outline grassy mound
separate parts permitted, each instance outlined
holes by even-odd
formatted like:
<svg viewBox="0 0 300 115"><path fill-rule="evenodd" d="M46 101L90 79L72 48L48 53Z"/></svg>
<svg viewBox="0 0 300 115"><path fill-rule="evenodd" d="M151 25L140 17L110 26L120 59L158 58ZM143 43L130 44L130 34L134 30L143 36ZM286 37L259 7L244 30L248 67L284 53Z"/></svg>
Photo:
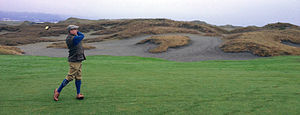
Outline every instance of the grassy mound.
<svg viewBox="0 0 300 115"><path fill-rule="evenodd" d="M187 36L173 35L168 35L166 36L152 36L148 38L137 43L138 44L143 44L148 42L156 44L158 44L158 46L156 48L152 49L149 50L150 53L159 53L164 52L168 50L168 48L172 48L184 46L189 44L190 40L191 39Z"/></svg>
<svg viewBox="0 0 300 115"><path fill-rule="evenodd" d="M47 48L60 48L67 49L68 48L65 42L55 42L57 43L53 43L47 46ZM82 46L85 50L94 49L97 47L87 45L83 43L82 45L84 46Z"/></svg>
<svg viewBox="0 0 300 115"><path fill-rule="evenodd" d="M284 44L280 43L283 41L286 41L299 44L300 42L300 30L292 29L287 29L285 30L265 30L253 32L240 33L236 34L230 35L224 38L226 40L225 41L220 47L223 51L228 52L249 52L256 55L261 56L269 56L290 55L300 55L300 48L298 47L291 46Z"/></svg>
<svg viewBox="0 0 300 115"><path fill-rule="evenodd" d="M278 22L276 23L268 24L263 27L263 28L268 29L276 29L280 30L291 29L300 29L297 25L295 25L288 23L284 23Z"/></svg>
<svg viewBox="0 0 300 115"><path fill-rule="evenodd" d="M3 31L10 31L14 32L19 30L20 29L15 26L11 26L3 25L4 26L0 26L0 32Z"/></svg>
<svg viewBox="0 0 300 115"><path fill-rule="evenodd" d="M40 31L46 31L42 25L32 25L28 26L14 26L12 27L17 28L18 31L11 32L9 33L1 34L0 37L0 45L7 45L12 46L28 44L32 43L43 42L52 42L57 41L57 40L41 38L40 37L38 34Z"/></svg>
<svg viewBox="0 0 300 115"><path fill-rule="evenodd" d="M241 26L235 26L227 24L228 25L225 25L217 26L225 30L230 31L237 29L242 28Z"/></svg>
<svg viewBox="0 0 300 115"><path fill-rule="evenodd" d="M230 33L239 33L248 32L259 31L263 29L263 28L255 26L247 26L249 27L244 27L231 30Z"/></svg>
<svg viewBox="0 0 300 115"><path fill-rule="evenodd" d="M178 114L182 115L205 114L219 115L228 114L278 114L283 115L290 114L295 115L300 113L299 105L300 106L299 80L300 69L299 56L284 56L252 60L236 61L222 61L180 62L168 61L156 58L150 58L127 56L87 56L87 60L83 62L82 85L81 92L85 95L85 99L81 101L75 99L76 89L73 81L68 84L62 91L58 102L54 102L52 98L53 94L53 90L59 86L67 73L68 69L68 64L65 58L59 58L39 56L18 56L0 55L0 80L3 81L0 85L1 104L0 113L4 115L29 114L33 115L46 114L68 114L73 113L86 115L87 114L100 114L104 115L119 114Z"/></svg>
<svg viewBox="0 0 300 115"><path fill-rule="evenodd" d="M19 48L11 46L4 46L0 45L0 53L1 55L5 54L12 55L21 55L25 53L24 51L23 51Z"/></svg>
<svg viewBox="0 0 300 115"><path fill-rule="evenodd" d="M154 35L158 34L175 33L186 33L197 34L201 34L201 32L195 30L182 28L166 27L150 27L152 28L137 29L133 29L133 27L131 31L131 29L127 29L123 31L119 32L118 32L115 34L108 35L101 37L90 39L85 39L85 42L97 42L101 41L105 39L124 39L134 37L140 35L145 35L154 34Z"/></svg>
<svg viewBox="0 0 300 115"><path fill-rule="evenodd" d="M14 31L14 33L8 33L0 35L0 45L19 45L40 42L51 41L55 41L55 40L43 38L41 37L54 36L58 36L62 34L67 34L66 27L70 24L75 24L80 26L79 30L82 32L97 31L92 35L105 35L100 37L91 39L85 39L86 42L98 42L104 39L124 39L129 38L140 35L147 34L153 34L176 33L186 33L201 34L207 36L221 36L225 33L229 32L216 26L211 25L207 24L201 24L190 22L177 21L166 19L135 19L113 20L90 20L73 18L69 18L68 20L62 21L58 23L49 23L39 24L35 23L29 24L23 24L19 26L6 26L0 27L0 31L5 30ZM44 30L45 26L49 26L52 27L48 30Z"/></svg>
<svg viewBox="0 0 300 115"><path fill-rule="evenodd" d="M184 22L176 21L165 19L134 19L132 20L123 20L115 25L110 25L110 27L108 27L98 31L99 32L92 33L92 35L107 35L102 37L90 39L86 39L86 42L96 42L101 41L104 39L122 39L129 38L141 35L157 34L174 33L185 33L198 34L206 36L222 36L222 34L229 32L225 30L218 27L206 24L198 24L190 22Z"/></svg>
<svg viewBox="0 0 300 115"><path fill-rule="evenodd" d="M110 34L123 31L135 31L143 29L150 29L154 27L173 27L169 29L176 28L180 28L191 29L195 30L199 32L206 33L218 33L223 34L221 33L226 33L227 31L217 27L206 24L197 24L189 22L173 21L174 20L162 19L134 19L130 20L122 20L123 23L120 22L115 24L116 25L111 25L111 27L104 29L98 32L94 33L94 35L105 34Z"/></svg>
<svg viewBox="0 0 300 115"><path fill-rule="evenodd" d="M40 38L24 37L17 37L13 38L1 37L1 34L0 37L0 45L4 45L13 46L22 45L34 43L43 42L54 42L58 40L48 39Z"/></svg>
<svg viewBox="0 0 300 115"><path fill-rule="evenodd" d="M40 24L36 23L22 24L18 26L10 26L8 25L0 26L0 31L10 31L0 35L0 45L7 45L11 46L42 42L53 42L60 41L48 38L42 38L48 36L58 36L62 34L67 34L66 27L70 24L75 24L80 26L79 30L83 32L95 31L92 35L101 35L100 37L85 39L83 41L87 43L94 42L100 42L106 39L126 39L141 35L175 33L185 33L198 34L206 36L225 36L225 43L220 47L226 52L250 52L256 55L263 56L292 55L299 55L297 47L290 46L279 43L282 41L286 41L294 43L298 43L298 33L300 30L299 26L287 23L279 23L281 22L266 25L262 27L251 26L247 27L237 27L229 25L222 26L220 27L212 25L199 21L186 22L182 21L177 21L166 19L131 19L109 20L89 20L85 19L69 18L70 19L56 23L46 23ZM65 48L64 44L53 44L51 47ZM51 26L50 30L44 30L45 26Z"/></svg>
<svg viewBox="0 0 300 115"><path fill-rule="evenodd" d="M274 23L268 24L262 27L252 26L244 27L240 27L236 29L229 31L229 33L237 33L252 32L256 31L269 30L280 30L291 29L295 29L300 30L300 27L299 26L288 23L276 22L278 23Z"/></svg>
<svg viewBox="0 0 300 115"><path fill-rule="evenodd" d="M97 20L82 19L71 17L63 21L60 21L57 23L62 24L89 24L97 22Z"/></svg>

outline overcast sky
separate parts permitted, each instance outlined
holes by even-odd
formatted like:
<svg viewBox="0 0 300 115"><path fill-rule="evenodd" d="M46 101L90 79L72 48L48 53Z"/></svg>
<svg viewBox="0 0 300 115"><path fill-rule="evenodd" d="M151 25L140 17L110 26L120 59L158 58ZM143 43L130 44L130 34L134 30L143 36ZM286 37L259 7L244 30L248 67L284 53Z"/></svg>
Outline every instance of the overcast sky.
<svg viewBox="0 0 300 115"><path fill-rule="evenodd" d="M36 12L67 15L80 16L83 18L102 19L136 18L167 18L177 20L198 20L205 21L211 24L222 25L228 24L245 26L248 25L256 25L261 26L266 24L280 21L281 22L287 22L300 25L300 0L0 0L0 11Z"/></svg>

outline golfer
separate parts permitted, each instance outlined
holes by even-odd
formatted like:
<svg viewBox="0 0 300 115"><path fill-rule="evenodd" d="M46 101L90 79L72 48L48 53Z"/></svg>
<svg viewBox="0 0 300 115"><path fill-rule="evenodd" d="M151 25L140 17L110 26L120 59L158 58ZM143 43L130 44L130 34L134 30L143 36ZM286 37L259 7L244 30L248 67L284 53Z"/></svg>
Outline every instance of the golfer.
<svg viewBox="0 0 300 115"><path fill-rule="evenodd" d="M82 77L81 76L82 61L87 59L86 58L84 54L84 50L82 46L82 42L81 41L83 40L84 36L81 32L78 31L79 26L74 25L70 25L67 27L68 35L66 38L66 43L69 50L68 63L69 61L69 70L68 74L59 87L54 90L54 95L53 97L55 101L58 101L58 98L62 90L68 83L74 79L75 79L75 83L77 91L76 99L82 100L84 97L80 92L81 82Z"/></svg>

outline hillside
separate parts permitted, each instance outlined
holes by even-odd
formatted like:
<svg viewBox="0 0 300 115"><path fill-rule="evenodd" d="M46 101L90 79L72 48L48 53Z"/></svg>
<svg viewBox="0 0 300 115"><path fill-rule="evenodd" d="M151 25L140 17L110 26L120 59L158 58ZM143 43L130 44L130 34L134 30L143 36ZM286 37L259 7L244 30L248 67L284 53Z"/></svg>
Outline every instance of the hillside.
<svg viewBox="0 0 300 115"><path fill-rule="evenodd" d="M230 34L223 38L225 41L220 47L223 51L228 52L235 52L233 53L242 52L249 52L255 55L262 56L269 56L290 55L300 55L300 47L296 45L297 44L300 44L300 30L299 26L294 25L286 23L276 23L272 24L269 24L265 26L261 27L257 27L249 26L251 27L240 28L232 31L230 32L235 34ZM289 43L287 44L283 43L285 42ZM295 45L289 45L291 44L295 44Z"/></svg>
<svg viewBox="0 0 300 115"><path fill-rule="evenodd" d="M54 36L58 36L62 34L67 34L65 27L70 24L76 24L80 26L80 31L85 32L95 31L92 35L105 35L102 37L84 40L87 42L98 42L104 39L124 39L141 35L154 34L177 33L188 33L199 34L207 36L220 36L228 31L218 28L218 27L205 24L197 24L189 22L185 22L177 21L166 19L139 19L117 20L90 20L82 19L70 18L60 22L56 24L52 23L30 24L31 25L22 24L19 26L1 26L0 32L4 30L10 31L10 33L0 34L0 44L3 45L10 45L10 46L26 44L41 42L50 41L57 41L49 39L44 39L41 37ZM47 25L51 26L51 30L46 30L43 28Z"/></svg>
<svg viewBox="0 0 300 115"><path fill-rule="evenodd" d="M222 38L223 42L217 50L213 45L211 48L215 49L214 52L218 52L219 49L225 52L232 53L242 53L244 52L253 54L257 56L267 56L290 55L300 55L299 50L299 42L300 27L292 24L279 22L277 23L268 24L262 27L251 26L245 27L234 26L230 25L218 26L208 24L202 21L178 21L167 19L126 19L104 20L93 20L73 18L67 18L69 19L55 23L35 23L27 21L24 22L18 26L2 25L0 27L0 45L11 46L19 46L36 43L45 42L55 42L43 47L54 48L66 48L62 41L65 39L61 36L67 34L66 27L70 24L75 24L80 26L79 30L84 33L88 33L88 37L84 38L84 42L89 44L86 44L86 49L97 49L99 48L89 45L92 43L102 42L108 40L118 40L135 38L141 36L169 34L193 34L201 36L209 36L218 38ZM205 49L197 49L198 55ZM50 30L44 30L45 26L50 26ZM188 46L197 47L202 47L200 46L192 46L199 43L195 43ZM190 43L201 41L193 40Z"/></svg>

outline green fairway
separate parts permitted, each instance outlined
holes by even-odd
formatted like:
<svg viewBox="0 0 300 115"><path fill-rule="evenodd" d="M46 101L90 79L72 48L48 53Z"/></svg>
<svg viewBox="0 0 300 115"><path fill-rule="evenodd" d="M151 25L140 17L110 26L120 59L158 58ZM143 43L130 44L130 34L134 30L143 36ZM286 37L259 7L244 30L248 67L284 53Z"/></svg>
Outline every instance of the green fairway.
<svg viewBox="0 0 300 115"><path fill-rule="evenodd" d="M84 100L75 100L76 90L74 81L70 82L62 91L58 102L53 101L53 90L58 87L68 72L68 64L66 58L61 58L34 56L22 56L0 55L0 115L31 114L128 114L182 114L186 115L193 114L211 114L215 115L222 114L243 114L295 115L300 114L300 56L286 56L240 61L212 61L190 62L177 62L164 60L156 58L150 58L126 56L88 56L86 61L83 62L83 78L81 91L85 96Z"/></svg>

